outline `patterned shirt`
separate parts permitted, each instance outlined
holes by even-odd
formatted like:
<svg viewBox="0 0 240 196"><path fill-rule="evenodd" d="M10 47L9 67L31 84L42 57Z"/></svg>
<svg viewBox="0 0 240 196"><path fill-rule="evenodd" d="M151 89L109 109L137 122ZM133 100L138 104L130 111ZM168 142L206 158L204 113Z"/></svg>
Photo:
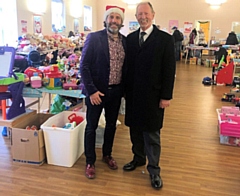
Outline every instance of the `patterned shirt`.
<svg viewBox="0 0 240 196"><path fill-rule="evenodd" d="M122 68L124 61L125 56L125 52L122 43L122 35L119 35L118 39L114 40L114 39L111 34L108 33L109 52L110 58L110 70L109 81L109 85L116 85L120 83L122 78Z"/></svg>

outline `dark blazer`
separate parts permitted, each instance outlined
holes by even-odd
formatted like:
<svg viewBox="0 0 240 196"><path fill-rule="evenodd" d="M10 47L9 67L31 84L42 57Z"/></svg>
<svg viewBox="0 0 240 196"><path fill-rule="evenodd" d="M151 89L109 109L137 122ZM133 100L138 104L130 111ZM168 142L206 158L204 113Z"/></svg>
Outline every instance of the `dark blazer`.
<svg viewBox="0 0 240 196"><path fill-rule="evenodd" d="M87 38L86 38L82 52L82 55L80 63L80 72L83 84L84 85L83 94L88 95L86 96L93 94L98 91L99 91L105 94L107 91L109 82L110 66L109 46L108 41L107 30L105 29L100 31L99 31L88 34ZM122 41L124 50L126 51L126 39L127 38L122 35ZM124 62L123 69L124 70L125 68L125 64Z"/></svg>
<svg viewBox="0 0 240 196"><path fill-rule="evenodd" d="M127 36L127 71L125 87L126 97L126 109L125 124L128 126L138 126L146 128L146 130L153 131L162 128L162 125L164 113L164 109L160 109L159 106L160 99L164 99L168 100L172 99L173 90L175 75L175 66L176 68L174 49L174 44L172 36L160 30L154 25L153 31L140 48L139 43L139 30L132 33Z"/></svg>

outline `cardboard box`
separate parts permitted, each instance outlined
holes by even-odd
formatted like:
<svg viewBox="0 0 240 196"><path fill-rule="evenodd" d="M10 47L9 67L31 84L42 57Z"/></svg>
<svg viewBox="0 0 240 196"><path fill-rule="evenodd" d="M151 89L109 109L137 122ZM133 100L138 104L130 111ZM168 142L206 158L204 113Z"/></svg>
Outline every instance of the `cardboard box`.
<svg viewBox="0 0 240 196"><path fill-rule="evenodd" d="M195 56L194 58L190 58L190 64L192 64L196 65L197 63L197 58Z"/></svg>
<svg viewBox="0 0 240 196"><path fill-rule="evenodd" d="M40 165L44 163L46 158L45 153L45 147L44 143L43 132L40 128L41 124L42 124L50 117L54 115L52 114L46 114L40 113L36 114L36 113L30 116L23 121L19 122L19 123L14 125L12 129L12 146L11 146L13 162L27 163L30 164L36 165ZM32 127L32 125L36 126L38 130L26 130L26 126Z"/></svg>

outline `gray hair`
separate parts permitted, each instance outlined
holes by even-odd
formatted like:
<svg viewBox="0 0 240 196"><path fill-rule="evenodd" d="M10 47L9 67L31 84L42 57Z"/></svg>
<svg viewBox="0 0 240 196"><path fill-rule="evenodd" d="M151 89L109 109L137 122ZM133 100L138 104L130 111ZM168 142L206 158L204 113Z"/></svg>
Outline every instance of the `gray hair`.
<svg viewBox="0 0 240 196"><path fill-rule="evenodd" d="M148 4L151 9L152 13L156 13L155 12L151 3L147 1L145 2L141 2L137 5L136 10L136 15L137 13L137 12L139 5Z"/></svg>

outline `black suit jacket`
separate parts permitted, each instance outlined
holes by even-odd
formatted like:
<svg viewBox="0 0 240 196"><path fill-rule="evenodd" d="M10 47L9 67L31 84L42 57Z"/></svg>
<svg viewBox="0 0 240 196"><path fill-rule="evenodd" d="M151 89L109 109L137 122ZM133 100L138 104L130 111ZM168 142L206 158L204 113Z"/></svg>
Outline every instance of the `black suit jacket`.
<svg viewBox="0 0 240 196"><path fill-rule="evenodd" d="M84 45L82 52L82 55L80 63L80 72L81 76L84 86L83 93L86 95L90 95L98 91L102 92L102 93L106 94L108 87L109 82L110 66L110 61L109 48L107 30L105 29L100 31L99 31L88 34L87 38ZM122 35L122 41L124 50L126 50L126 37ZM125 65L123 65L122 72L125 68Z"/></svg>
<svg viewBox="0 0 240 196"><path fill-rule="evenodd" d="M175 75L175 66L176 68L174 49L174 44L172 36L160 30L154 25L153 31L140 48L139 43L139 30L136 31L128 35L127 40L127 68L125 88L126 96L126 109L125 124L128 126L134 126L145 127L146 130L153 131L162 128L162 125L164 113L164 109L160 109L159 106L160 99L164 99L168 100L172 99Z"/></svg>

